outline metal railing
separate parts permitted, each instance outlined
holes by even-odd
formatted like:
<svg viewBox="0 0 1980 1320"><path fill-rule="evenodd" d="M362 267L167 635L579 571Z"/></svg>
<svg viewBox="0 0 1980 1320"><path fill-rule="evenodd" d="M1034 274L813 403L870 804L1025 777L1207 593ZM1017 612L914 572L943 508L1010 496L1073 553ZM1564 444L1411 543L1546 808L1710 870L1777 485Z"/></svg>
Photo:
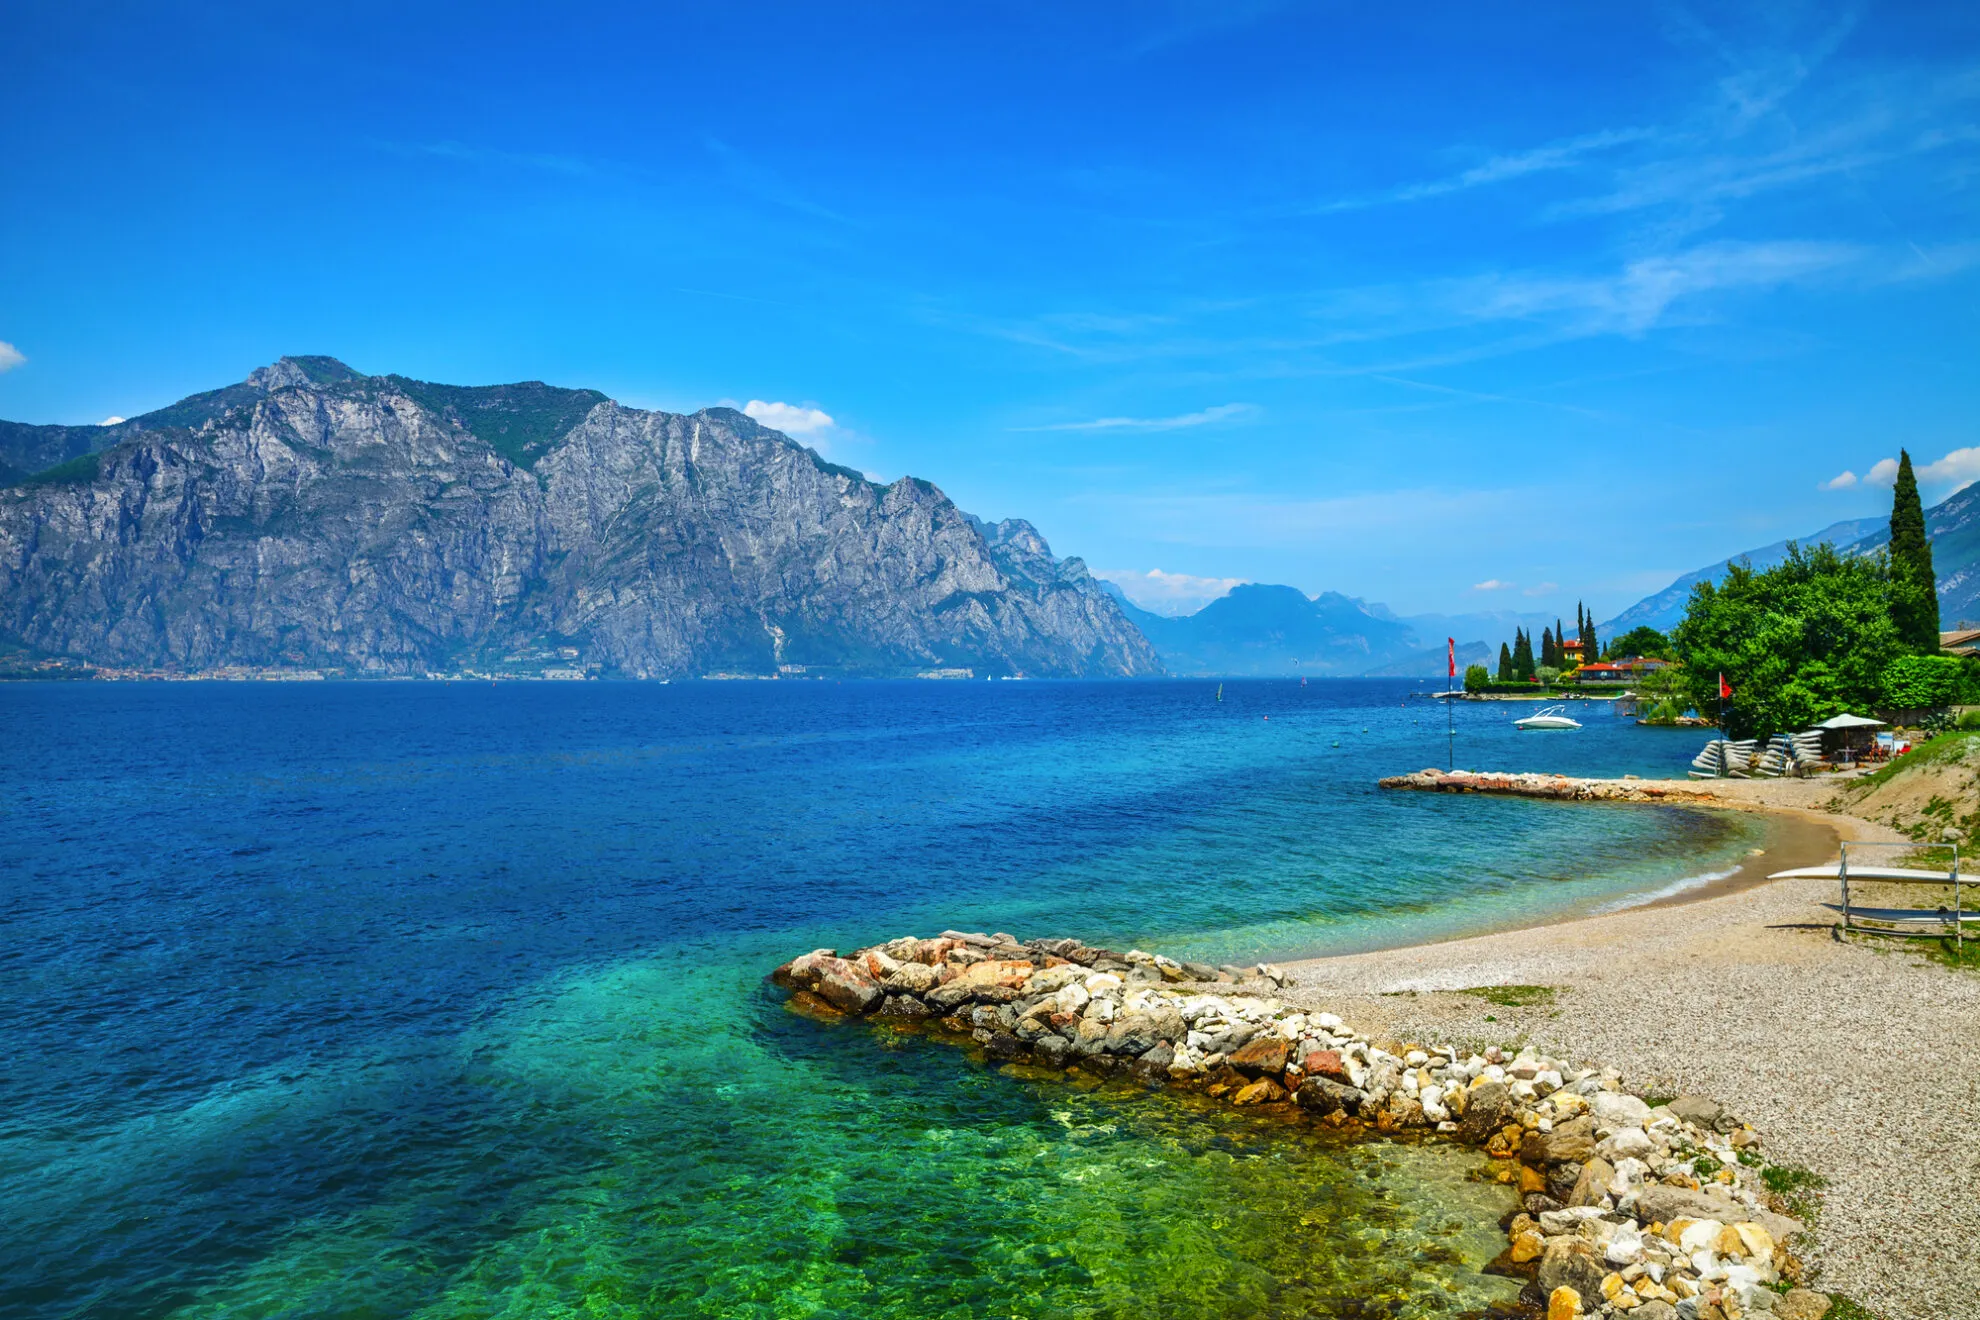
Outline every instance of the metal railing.
<svg viewBox="0 0 1980 1320"><path fill-rule="evenodd" d="M1865 877L1865 883L1951 885L1953 892L1953 909L1950 920L1956 949L1963 951L1963 889L1959 863L1959 843L1925 843L1910 841L1847 841L1841 843L1838 871L1841 887L1842 924L1845 930L1867 929L1853 925L1850 894L1849 861L1850 849L1891 848L1913 851L1936 850L1951 852L1950 870L1943 876L1920 877ZM1872 917L1866 919L1873 920L1927 922L1936 916L1942 925L1947 924L1941 908L1937 913L1918 912L1916 916L1883 919ZM1867 930L1867 933L1911 935L1929 933L1897 930Z"/></svg>

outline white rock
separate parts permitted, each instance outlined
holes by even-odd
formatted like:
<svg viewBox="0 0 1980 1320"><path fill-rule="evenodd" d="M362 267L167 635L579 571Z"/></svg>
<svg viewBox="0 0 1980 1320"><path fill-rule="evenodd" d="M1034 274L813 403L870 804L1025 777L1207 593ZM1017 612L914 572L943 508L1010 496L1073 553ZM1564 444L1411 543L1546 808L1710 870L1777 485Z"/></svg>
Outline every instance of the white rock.
<svg viewBox="0 0 1980 1320"><path fill-rule="evenodd" d="M1723 1222L1712 1220L1699 1220L1691 1222L1681 1233L1678 1244L1680 1249L1687 1253L1694 1253L1708 1248L1717 1241L1724 1227Z"/></svg>
<svg viewBox="0 0 1980 1320"><path fill-rule="evenodd" d="M1311 1020L1323 1030L1336 1033L1343 1031L1344 1025L1339 1017L1331 1013L1321 1013Z"/></svg>
<svg viewBox="0 0 1980 1320"><path fill-rule="evenodd" d="M1107 972L1096 972L1086 977L1083 984L1090 994L1097 995L1107 992L1120 990L1123 984L1122 979L1117 975Z"/></svg>
<svg viewBox="0 0 1980 1320"><path fill-rule="evenodd" d="M1599 1124L1606 1123L1616 1127L1629 1126L1641 1126L1650 1116L1649 1106L1640 1098L1622 1093L1603 1090L1590 1097L1591 1108Z"/></svg>
<svg viewBox="0 0 1980 1320"><path fill-rule="evenodd" d="M1644 1245L1641 1233L1633 1228L1624 1227L1618 1229L1609 1242L1604 1253L1605 1258L1610 1264L1620 1267L1638 1264L1643 1258Z"/></svg>
<svg viewBox="0 0 1980 1320"><path fill-rule="evenodd" d="M1649 1134L1637 1127L1622 1127L1600 1144L1599 1152L1612 1162L1627 1157L1640 1157L1650 1154L1655 1148L1655 1144Z"/></svg>
<svg viewBox="0 0 1980 1320"><path fill-rule="evenodd" d="M1411 1068L1419 1068L1428 1063L1430 1056L1425 1051L1419 1049L1409 1051L1404 1058L1405 1065Z"/></svg>

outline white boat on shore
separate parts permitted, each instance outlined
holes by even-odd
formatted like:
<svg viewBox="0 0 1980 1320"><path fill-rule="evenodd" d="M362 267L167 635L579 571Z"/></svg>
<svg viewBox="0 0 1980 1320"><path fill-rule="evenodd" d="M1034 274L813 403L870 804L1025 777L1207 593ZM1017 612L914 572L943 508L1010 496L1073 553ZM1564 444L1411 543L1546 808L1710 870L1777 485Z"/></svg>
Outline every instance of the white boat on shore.
<svg viewBox="0 0 1980 1320"><path fill-rule="evenodd" d="M1564 705L1555 705L1543 709L1530 716L1514 721L1515 727L1522 730L1574 730L1583 727L1579 722L1566 715Z"/></svg>

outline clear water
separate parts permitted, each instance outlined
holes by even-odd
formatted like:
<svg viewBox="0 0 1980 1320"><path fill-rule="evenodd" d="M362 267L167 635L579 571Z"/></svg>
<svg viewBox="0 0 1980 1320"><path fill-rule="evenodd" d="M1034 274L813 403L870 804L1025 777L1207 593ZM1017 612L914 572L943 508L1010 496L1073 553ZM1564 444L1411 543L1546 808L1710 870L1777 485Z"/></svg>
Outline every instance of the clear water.
<svg viewBox="0 0 1980 1320"><path fill-rule="evenodd" d="M791 1018L760 979L793 952L956 926L1144 945L1223 962L1365 948L1597 908L1725 864L1753 843L1751 824L1709 813L1378 792L1375 777L1444 762L1446 713L1399 682L1266 682L1126 684L0 685L0 1313L42 1316L1449 1316L1511 1291L1475 1271L1497 1248L1501 1197L1468 1154L1439 1147L1353 1146L1219 1107L986 1069L941 1046ZM1698 739L1636 728L1593 707L1580 734L1518 734L1504 705L1457 709L1459 765L1613 774L1679 772Z"/></svg>

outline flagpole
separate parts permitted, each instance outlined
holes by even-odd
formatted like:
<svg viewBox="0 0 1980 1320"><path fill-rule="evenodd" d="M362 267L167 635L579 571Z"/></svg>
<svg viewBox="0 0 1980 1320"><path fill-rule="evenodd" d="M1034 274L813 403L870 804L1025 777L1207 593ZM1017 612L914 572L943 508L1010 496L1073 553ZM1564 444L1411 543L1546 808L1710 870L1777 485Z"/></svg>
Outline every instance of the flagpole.
<svg viewBox="0 0 1980 1320"><path fill-rule="evenodd" d="M1447 712L1447 771L1454 771L1454 694L1445 697ZM1447 638L1447 668L1452 690L1454 693L1456 676L1454 648L1454 638Z"/></svg>

